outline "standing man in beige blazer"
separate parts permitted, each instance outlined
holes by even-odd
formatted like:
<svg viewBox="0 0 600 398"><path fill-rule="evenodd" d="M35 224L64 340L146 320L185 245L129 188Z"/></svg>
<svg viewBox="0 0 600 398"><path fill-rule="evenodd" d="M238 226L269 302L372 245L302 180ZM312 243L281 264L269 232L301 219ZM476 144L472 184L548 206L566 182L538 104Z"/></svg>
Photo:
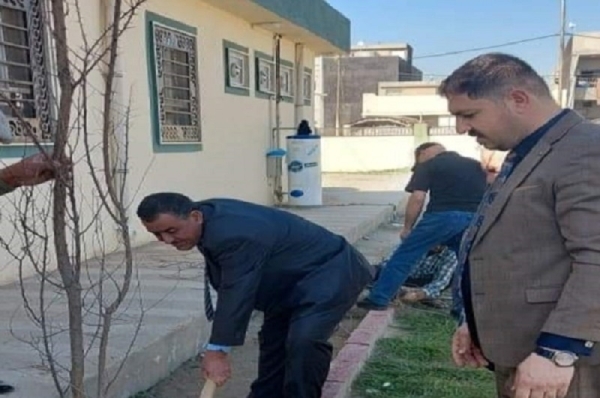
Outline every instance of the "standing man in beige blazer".
<svg viewBox="0 0 600 398"><path fill-rule="evenodd" d="M527 63L510 55L491 53L472 59L452 73L441 85L440 93L448 99L450 113L457 116L457 131L477 138L477 142L492 150L508 151L503 167L484 197L474 221L465 233L459 257L464 305L464 315L452 341L453 358L458 365L487 366L495 371L499 398L600 398L600 351L597 347L600 337L600 127L585 120L575 111L560 108L555 102L545 82Z"/></svg>

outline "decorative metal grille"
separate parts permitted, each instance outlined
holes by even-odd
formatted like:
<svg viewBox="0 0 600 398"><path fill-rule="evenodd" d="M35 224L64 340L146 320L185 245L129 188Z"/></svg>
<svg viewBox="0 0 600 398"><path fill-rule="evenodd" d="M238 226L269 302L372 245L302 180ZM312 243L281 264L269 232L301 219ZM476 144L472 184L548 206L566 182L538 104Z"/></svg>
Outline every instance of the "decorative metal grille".
<svg viewBox="0 0 600 398"><path fill-rule="evenodd" d="M248 65L248 55L244 53L231 48L227 48L228 74L228 82L231 87L242 88L246 89L249 88L249 79L247 75Z"/></svg>
<svg viewBox="0 0 600 398"><path fill-rule="evenodd" d="M285 97L294 97L294 70L292 67L281 65L280 68L281 90L281 95Z"/></svg>
<svg viewBox="0 0 600 398"><path fill-rule="evenodd" d="M455 126L440 126L438 127L431 127L429 130L429 135L432 136L451 136L456 135L458 134Z"/></svg>
<svg viewBox="0 0 600 398"><path fill-rule="evenodd" d="M197 69L197 37L153 23L155 60L156 86L158 100L160 133L161 143L196 143L201 141L200 108Z"/></svg>
<svg viewBox="0 0 600 398"><path fill-rule="evenodd" d="M404 136L402 137L414 136L414 131L413 127L387 126L380 126L376 127L341 127L340 129L330 128L319 129L318 133L322 136L343 137L352 137L395 136Z"/></svg>
<svg viewBox="0 0 600 398"><path fill-rule="evenodd" d="M31 127L32 131L40 141L51 141L52 137L50 118L50 97L46 64L46 46L44 32L44 24L42 18L41 0L0 0L0 110L5 113L9 121L16 143L31 142L27 128L19 118L17 114Z"/></svg>
<svg viewBox="0 0 600 398"><path fill-rule="evenodd" d="M257 59L258 79L258 90L264 93L273 94L275 93L275 66L273 62L268 60L262 59Z"/></svg>
<svg viewBox="0 0 600 398"><path fill-rule="evenodd" d="M303 75L303 99L306 101L311 101L312 97L313 80L311 72L305 71Z"/></svg>

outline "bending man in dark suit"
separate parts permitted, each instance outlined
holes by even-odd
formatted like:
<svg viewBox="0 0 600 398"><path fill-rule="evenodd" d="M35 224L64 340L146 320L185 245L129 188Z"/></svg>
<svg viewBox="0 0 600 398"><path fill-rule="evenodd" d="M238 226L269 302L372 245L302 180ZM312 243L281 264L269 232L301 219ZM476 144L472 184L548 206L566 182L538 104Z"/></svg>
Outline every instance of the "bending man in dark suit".
<svg viewBox="0 0 600 398"><path fill-rule="evenodd" d="M336 326L356 301L359 294L372 279L374 271L363 256L354 249L344 238L293 214L276 209L231 199L214 199L193 203L188 197L175 193L157 193L143 199L137 213L148 231L152 233L160 240L181 250L198 249L205 258L207 274L218 295L211 336L203 360L203 374L221 386L230 376L228 354L230 346L242 346L253 309L264 312L264 323L259 335L260 345L259 370L258 379L252 384L250 398L319 398L328 373L333 350L328 341Z"/></svg>

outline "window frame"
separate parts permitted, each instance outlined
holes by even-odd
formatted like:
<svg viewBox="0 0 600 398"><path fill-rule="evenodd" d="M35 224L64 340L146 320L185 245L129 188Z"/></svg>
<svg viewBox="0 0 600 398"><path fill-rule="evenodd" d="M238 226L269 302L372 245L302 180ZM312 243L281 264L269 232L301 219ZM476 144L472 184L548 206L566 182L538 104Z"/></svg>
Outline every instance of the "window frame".
<svg viewBox="0 0 600 398"><path fill-rule="evenodd" d="M44 146L53 146L55 130L56 100L52 94L54 88L50 68L53 41L51 39L50 26L42 20L45 14L43 0L23 0L19 2L22 6L15 6L15 2L8 0L0 0L0 7L25 13L25 24L26 38L28 43L29 67L31 78L29 82L32 87L32 102L35 113L35 118L27 118L22 115L22 119L32 127L39 143ZM18 148L27 147L26 151L28 155L33 150L37 150L37 145L32 138L27 137L26 129L19 117L6 114L7 119L14 137L14 142L1 146L2 157L18 157L23 156L23 150ZM8 92L15 83L8 83L8 89L2 92ZM9 148L14 148L21 153L14 153ZM14 62L7 59L5 62Z"/></svg>
<svg viewBox="0 0 600 398"><path fill-rule="evenodd" d="M281 97L285 100L291 100L293 101L296 89L295 84L295 69L293 64L284 60L280 60L280 78L282 82ZM289 75L289 90L284 91L283 82L283 77L287 72Z"/></svg>
<svg viewBox="0 0 600 398"><path fill-rule="evenodd" d="M275 65L273 57L259 51L255 51L255 96L261 98L268 99L272 98L276 95L275 90L276 90L275 71ZM261 80L260 76L261 72L261 64L268 65L270 68L270 72L269 74L271 78L271 90L263 90L261 87Z"/></svg>
<svg viewBox="0 0 600 398"><path fill-rule="evenodd" d="M200 42L196 28L184 24L150 12L146 10L147 45L149 88L154 152L174 151L201 150L203 145L202 104L200 92L199 58L200 54L199 47ZM173 32L192 41L192 51L187 53L192 56L189 61L190 71L187 78L190 79L191 109L190 116L195 123L183 127L196 127L198 139L172 141L165 138L163 126L181 128L179 125L165 125L161 122L166 116L166 110L162 108L160 90L162 86L159 80L159 69L163 66L158 64L160 58L158 53L159 47L156 43L156 36L157 28ZM178 133L182 136L186 133L182 130Z"/></svg>
<svg viewBox="0 0 600 398"><path fill-rule="evenodd" d="M225 83L225 92L229 94L248 96L250 95L250 89L252 81L250 70L250 52L248 48L227 40L223 40L224 64L223 71L224 69ZM232 55L243 59L242 74L245 78L245 80L242 84L234 83L231 78L230 71L230 60Z"/></svg>
<svg viewBox="0 0 600 398"><path fill-rule="evenodd" d="M305 107L306 106L312 106L312 101L314 94L314 86L315 84L312 69L308 68L309 67L304 67L303 76L303 80L302 94ZM308 91L307 88L307 83L308 85ZM308 84L307 82L308 79Z"/></svg>

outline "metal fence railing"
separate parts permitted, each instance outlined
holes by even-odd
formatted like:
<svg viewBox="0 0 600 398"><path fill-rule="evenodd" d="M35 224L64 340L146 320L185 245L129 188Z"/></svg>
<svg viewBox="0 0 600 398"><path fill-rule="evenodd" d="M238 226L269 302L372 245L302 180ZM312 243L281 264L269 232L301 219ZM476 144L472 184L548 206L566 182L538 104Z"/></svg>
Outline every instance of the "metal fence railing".
<svg viewBox="0 0 600 398"><path fill-rule="evenodd" d="M584 73L586 74L581 74L576 76L576 81L575 83L576 87L581 88L595 87L597 83L597 81L600 77L600 73Z"/></svg>
<svg viewBox="0 0 600 398"><path fill-rule="evenodd" d="M456 129L456 127L430 127L429 130L429 135L432 136L450 136L455 135L457 134Z"/></svg>
<svg viewBox="0 0 600 398"><path fill-rule="evenodd" d="M414 136L413 127L404 127L392 126L390 127L342 127L338 129L334 128L319 129L317 133L323 136L355 137L378 136Z"/></svg>

